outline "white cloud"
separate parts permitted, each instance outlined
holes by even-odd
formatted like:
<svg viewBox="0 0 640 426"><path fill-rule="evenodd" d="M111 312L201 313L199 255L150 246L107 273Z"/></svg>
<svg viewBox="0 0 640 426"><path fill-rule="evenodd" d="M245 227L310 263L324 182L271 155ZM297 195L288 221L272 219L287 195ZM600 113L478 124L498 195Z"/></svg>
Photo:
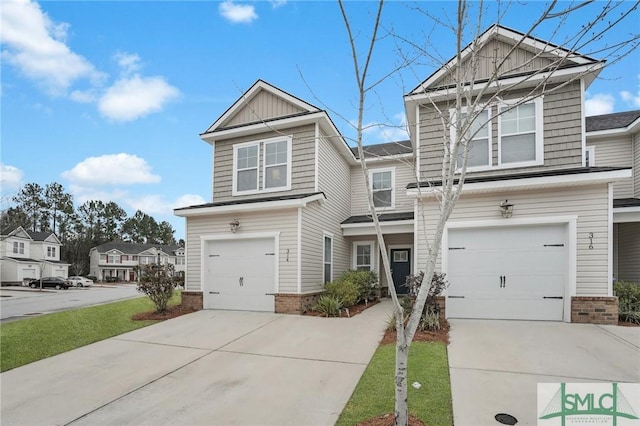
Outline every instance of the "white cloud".
<svg viewBox="0 0 640 426"><path fill-rule="evenodd" d="M140 210L150 215L172 215L175 208L191 206L192 205L204 204L205 200L201 196L192 194L185 194L172 201L168 201L159 195L146 195L135 198L129 196L124 202L134 210Z"/></svg>
<svg viewBox="0 0 640 426"><path fill-rule="evenodd" d="M0 163L0 187L2 188L2 192L5 193L9 192L16 191L20 188L24 174L21 170L13 166L7 165Z"/></svg>
<svg viewBox="0 0 640 426"><path fill-rule="evenodd" d="M65 23L54 23L41 9L37 3L26 0L3 1L0 13L0 41L2 45L2 59L12 65L29 78L35 81L51 94L56 95L64 94L69 87L76 81L82 79L89 79L95 83L104 77L92 64L83 57L75 53L66 45L66 41L69 25Z"/></svg>
<svg viewBox="0 0 640 426"><path fill-rule="evenodd" d="M68 187L70 192L73 196L75 202L80 205L87 201L94 200L100 200L106 203L112 201L117 202L119 205L121 200L125 199L128 194L127 191L120 189L104 190L106 189L98 189L75 184L70 184Z"/></svg>
<svg viewBox="0 0 640 426"><path fill-rule="evenodd" d="M393 116L390 123L386 123L372 122L363 124L363 135L366 135L365 145L370 144L389 142L396 142L410 139L407 130L407 125L404 113L398 113ZM352 121L351 123L355 128L357 125L357 121Z"/></svg>
<svg viewBox="0 0 640 426"><path fill-rule="evenodd" d="M155 112L161 111L166 103L177 98L180 94L179 90L166 82L164 78L160 77L142 77L138 75L134 75L130 77L125 77L119 80L105 92L98 102L98 109L103 116L115 121L125 122L134 120Z"/></svg>
<svg viewBox="0 0 640 426"><path fill-rule="evenodd" d="M141 60L138 54L132 54L124 52L119 52L114 55L114 58L122 69L122 73L126 75L133 73L137 71L141 68Z"/></svg>
<svg viewBox="0 0 640 426"><path fill-rule="evenodd" d="M233 3L234 2L230 0L222 2L219 6L219 12L224 18L233 23L250 23L259 17L256 13L254 6L250 5L241 5Z"/></svg>
<svg viewBox="0 0 640 426"><path fill-rule="evenodd" d="M269 1L274 9L277 8L284 6L287 2L287 0L271 0Z"/></svg>
<svg viewBox="0 0 640 426"><path fill-rule="evenodd" d="M639 81L638 90L637 89L635 96L632 92L628 91L624 91L620 92L620 95L625 102L631 107L636 108L640 107L640 73L637 77Z"/></svg>
<svg viewBox="0 0 640 426"><path fill-rule="evenodd" d="M607 114L612 113L614 109L615 98L609 94L598 94L590 96L587 92L586 96L587 98L585 102L585 115L589 116Z"/></svg>
<svg viewBox="0 0 640 426"><path fill-rule="evenodd" d="M191 194L185 194L177 198L172 205L172 208L178 208L204 204L206 203L205 199L199 195Z"/></svg>
<svg viewBox="0 0 640 426"><path fill-rule="evenodd" d="M79 163L71 169L62 173L62 177L70 181L74 184L83 187L92 186L127 185L143 183L157 183L161 180L160 176L155 175L151 172L151 168L145 160L135 155L120 153L119 154L105 155L98 157L90 157Z"/></svg>

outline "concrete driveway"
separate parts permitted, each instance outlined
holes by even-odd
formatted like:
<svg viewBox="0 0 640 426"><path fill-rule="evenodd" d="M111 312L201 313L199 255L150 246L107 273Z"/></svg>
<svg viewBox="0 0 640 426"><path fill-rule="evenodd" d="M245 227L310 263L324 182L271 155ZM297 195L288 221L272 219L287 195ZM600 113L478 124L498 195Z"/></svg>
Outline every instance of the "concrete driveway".
<svg viewBox="0 0 640 426"><path fill-rule="evenodd" d="M450 320L451 326L448 354L450 367L454 418L455 426L466 426L499 425L494 416L499 413L510 414L518 420L517 425L537 425L537 383L608 382L640 382L640 327L603 326L554 322L461 320Z"/></svg>
<svg viewBox="0 0 640 426"><path fill-rule="evenodd" d="M154 325L6 372L1 375L1 422L3 426L18 425L333 425L337 419L381 339L391 307L389 300L383 302L350 319L332 319L249 312L219 311L202 311Z"/></svg>

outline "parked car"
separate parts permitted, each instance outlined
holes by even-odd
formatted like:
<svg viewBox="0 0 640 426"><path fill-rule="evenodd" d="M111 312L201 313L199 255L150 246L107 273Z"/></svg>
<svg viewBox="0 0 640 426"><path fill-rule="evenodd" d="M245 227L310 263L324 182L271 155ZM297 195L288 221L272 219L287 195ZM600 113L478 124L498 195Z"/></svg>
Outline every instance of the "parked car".
<svg viewBox="0 0 640 426"><path fill-rule="evenodd" d="M35 279L29 282L29 287L34 288L40 288L40 281L42 281L42 288L68 289L71 285L67 279L60 277L43 277L42 280L38 279Z"/></svg>
<svg viewBox="0 0 640 426"><path fill-rule="evenodd" d="M93 281L87 278L80 276L71 276L67 278L67 279L72 286L79 287L89 287L93 285Z"/></svg>

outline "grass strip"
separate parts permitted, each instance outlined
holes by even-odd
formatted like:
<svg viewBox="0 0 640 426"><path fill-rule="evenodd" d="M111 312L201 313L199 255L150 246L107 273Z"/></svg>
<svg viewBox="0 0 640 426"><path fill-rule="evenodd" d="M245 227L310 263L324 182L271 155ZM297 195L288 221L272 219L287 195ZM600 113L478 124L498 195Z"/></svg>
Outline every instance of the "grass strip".
<svg viewBox="0 0 640 426"><path fill-rule="evenodd" d="M0 324L0 372L2 372L81 347L111 337L147 326L158 321L134 321L130 318L135 314L155 309L153 304L146 296L127 300L61 312ZM169 304L174 305L180 303L180 294L176 291Z"/></svg>
<svg viewBox="0 0 640 426"><path fill-rule="evenodd" d="M408 398L409 412L428 425L444 425L449 426L453 425L450 381L446 345L442 343L414 342L410 348L408 370ZM380 346L375 353L338 420L336 426L352 426L360 422L388 413L394 413L394 389L395 345L389 344ZM422 386L418 390L411 385L416 381Z"/></svg>

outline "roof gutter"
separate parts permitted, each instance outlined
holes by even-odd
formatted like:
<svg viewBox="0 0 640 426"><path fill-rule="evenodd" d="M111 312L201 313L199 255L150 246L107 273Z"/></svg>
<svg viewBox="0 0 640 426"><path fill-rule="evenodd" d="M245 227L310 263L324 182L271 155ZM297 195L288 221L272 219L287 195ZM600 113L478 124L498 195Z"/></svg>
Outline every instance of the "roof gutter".
<svg viewBox="0 0 640 426"><path fill-rule="evenodd" d="M304 208L310 203L316 201L322 204L325 200L324 194L320 193L303 198L284 200L268 201L257 203L250 203L218 206L190 207L174 209L174 215L187 218L187 217L210 216L248 212L256 210L256 206L259 205L260 211L275 210L295 208Z"/></svg>

